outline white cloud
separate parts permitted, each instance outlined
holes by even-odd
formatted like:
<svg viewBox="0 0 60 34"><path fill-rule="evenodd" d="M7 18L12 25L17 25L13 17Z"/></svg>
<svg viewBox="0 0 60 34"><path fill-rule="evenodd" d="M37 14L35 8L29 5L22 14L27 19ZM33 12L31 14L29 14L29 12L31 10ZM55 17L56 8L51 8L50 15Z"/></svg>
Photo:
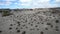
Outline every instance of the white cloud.
<svg viewBox="0 0 60 34"><path fill-rule="evenodd" d="M23 6L32 6L28 3L24 4L25 3L20 4Z"/></svg>
<svg viewBox="0 0 60 34"><path fill-rule="evenodd" d="M8 6L13 3L10 1L17 1L15 0L5 0L2 2L0 2L0 5L4 5Z"/></svg>
<svg viewBox="0 0 60 34"><path fill-rule="evenodd" d="M44 8L55 7L59 6L56 4L58 3L52 4L49 2L52 0L19 0L21 3L21 5L26 6L31 6L33 8L40 8L38 7ZM55 0L58 1L60 0Z"/></svg>
<svg viewBox="0 0 60 34"><path fill-rule="evenodd" d="M13 3L15 4L19 5L20 7L20 5L23 6L28 6L26 7L31 6L32 8L39 7L37 8L42 7L46 7L44 8L50 7L54 7L58 6L58 4L60 1L60 0L54 0L54 4L49 3L52 1L50 0L19 0L18 2L20 3L15 2L17 3ZM0 2L0 5L4 5L8 6L8 5L12 4L12 2L10 1L16 1L18 0L5 0L5 2Z"/></svg>
<svg viewBox="0 0 60 34"><path fill-rule="evenodd" d="M44 7L46 4L49 5L50 0L19 0L21 3L21 5L27 6L38 7L42 7L40 6Z"/></svg>
<svg viewBox="0 0 60 34"><path fill-rule="evenodd" d="M33 4L33 8L40 8L38 7L42 8L45 7L43 8L47 8L50 4L50 0L35 0L34 2L33 0L32 6Z"/></svg>
<svg viewBox="0 0 60 34"><path fill-rule="evenodd" d="M4 5L5 2L0 2L0 5Z"/></svg>
<svg viewBox="0 0 60 34"><path fill-rule="evenodd" d="M7 1L17 1L15 0L4 0Z"/></svg>
<svg viewBox="0 0 60 34"><path fill-rule="evenodd" d="M0 2L0 5L6 5L7 6L11 4L12 3L7 1L5 2Z"/></svg>
<svg viewBox="0 0 60 34"><path fill-rule="evenodd" d="M30 6L30 5L32 1L33 0L20 0L18 1L22 3L18 5L26 6Z"/></svg>
<svg viewBox="0 0 60 34"><path fill-rule="evenodd" d="M56 2L60 2L60 0L55 0Z"/></svg>
<svg viewBox="0 0 60 34"><path fill-rule="evenodd" d="M33 0L19 0L19 1L24 3L25 2L31 2Z"/></svg>
<svg viewBox="0 0 60 34"><path fill-rule="evenodd" d="M55 3L60 4L60 0L55 0Z"/></svg>
<svg viewBox="0 0 60 34"><path fill-rule="evenodd" d="M47 3L51 0L35 0L38 1L40 3Z"/></svg>
<svg viewBox="0 0 60 34"><path fill-rule="evenodd" d="M44 3L46 4L39 4L33 5L33 8L49 8L54 7L58 7L58 5L56 4Z"/></svg>
<svg viewBox="0 0 60 34"><path fill-rule="evenodd" d="M58 7L58 4L54 2L54 4L49 3L52 1L48 0L39 0L38 2L38 0L35 2L33 2L33 7L36 8L34 7L40 8L38 7L43 8L47 8L54 7Z"/></svg>

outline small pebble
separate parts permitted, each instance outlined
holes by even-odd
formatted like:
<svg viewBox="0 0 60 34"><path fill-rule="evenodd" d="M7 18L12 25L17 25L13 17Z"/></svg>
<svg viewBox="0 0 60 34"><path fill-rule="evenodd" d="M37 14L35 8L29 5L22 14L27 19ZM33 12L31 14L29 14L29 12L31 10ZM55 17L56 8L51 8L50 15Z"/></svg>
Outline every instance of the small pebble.
<svg viewBox="0 0 60 34"><path fill-rule="evenodd" d="M53 25L51 25L51 28L53 28Z"/></svg>
<svg viewBox="0 0 60 34"><path fill-rule="evenodd" d="M47 23L47 25L51 25L51 23Z"/></svg>
<svg viewBox="0 0 60 34"><path fill-rule="evenodd" d="M26 31L23 31L22 34L26 34Z"/></svg>
<svg viewBox="0 0 60 34"><path fill-rule="evenodd" d="M17 33L21 32L19 31L21 30L17 30Z"/></svg>
<svg viewBox="0 0 60 34"><path fill-rule="evenodd" d="M59 29L54 29L57 31L59 31Z"/></svg>
<svg viewBox="0 0 60 34"><path fill-rule="evenodd" d="M44 34L43 30L42 32L41 30L40 34Z"/></svg>
<svg viewBox="0 0 60 34"><path fill-rule="evenodd" d="M0 32L1 33L2 33L1 29Z"/></svg>
<svg viewBox="0 0 60 34"><path fill-rule="evenodd" d="M10 26L13 26L13 24L10 24Z"/></svg>
<svg viewBox="0 0 60 34"><path fill-rule="evenodd" d="M45 30L48 30L48 28L45 28Z"/></svg>
<svg viewBox="0 0 60 34"><path fill-rule="evenodd" d="M57 23L59 23L59 20L54 21Z"/></svg>
<svg viewBox="0 0 60 34"><path fill-rule="evenodd" d="M9 30L13 29L11 28L10 26Z"/></svg>

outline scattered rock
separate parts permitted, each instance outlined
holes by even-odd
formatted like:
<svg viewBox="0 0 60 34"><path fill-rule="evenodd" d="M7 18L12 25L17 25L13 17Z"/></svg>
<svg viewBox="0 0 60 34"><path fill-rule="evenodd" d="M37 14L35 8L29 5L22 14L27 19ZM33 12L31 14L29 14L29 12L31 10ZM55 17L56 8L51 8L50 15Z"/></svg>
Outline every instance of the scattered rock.
<svg viewBox="0 0 60 34"><path fill-rule="evenodd" d="M1 33L2 33L1 29L0 32Z"/></svg>
<svg viewBox="0 0 60 34"><path fill-rule="evenodd" d="M51 23L47 23L47 25L51 25Z"/></svg>
<svg viewBox="0 0 60 34"><path fill-rule="evenodd" d="M13 26L13 24L10 24L10 26Z"/></svg>
<svg viewBox="0 0 60 34"><path fill-rule="evenodd" d="M45 28L45 30L48 30L48 28Z"/></svg>
<svg viewBox="0 0 60 34"><path fill-rule="evenodd" d="M51 25L51 28L53 28L53 25Z"/></svg>
<svg viewBox="0 0 60 34"><path fill-rule="evenodd" d="M26 31L23 31L22 34L26 34Z"/></svg>
<svg viewBox="0 0 60 34"><path fill-rule="evenodd" d="M19 31L21 30L17 30L17 33L21 32Z"/></svg>
<svg viewBox="0 0 60 34"><path fill-rule="evenodd" d="M59 23L59 20L54 21L57 23Z"/></svg>
<svg viewBox="0 0 60 34"><path fill-rule="evenodd" d="M8 29L11 30L13 28L11 27Z"/></svg>
<svg viewBox="0 0 60 34"><path fill-rule="evenodd" d="M43 30L42 32L41 30L40 34L44 34Z"/></svg>
<svg viewBox="0 0 60 34"><path fill-rule="evenodd" d="M59 29L54 29L57 31L59 31Z"/></svg>

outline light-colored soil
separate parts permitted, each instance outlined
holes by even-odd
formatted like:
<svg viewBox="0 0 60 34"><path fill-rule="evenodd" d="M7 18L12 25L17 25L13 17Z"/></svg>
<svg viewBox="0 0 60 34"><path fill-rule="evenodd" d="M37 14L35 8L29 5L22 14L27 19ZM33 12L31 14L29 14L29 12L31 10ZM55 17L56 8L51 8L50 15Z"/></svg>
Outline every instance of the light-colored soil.
<svg viewBox="0 0 60 34"><path fill-rule="evenodd" d="M50 11L39 11L41 10L37 11L38 10L34 11L36 10L32 11L25 11L19 12L21 11L17 11L13 12L15 11L11 12L14 14L9 16L3 17L2 17L0 13L0 34L60 34L60 18L59 13L53 13Z"/></svg>

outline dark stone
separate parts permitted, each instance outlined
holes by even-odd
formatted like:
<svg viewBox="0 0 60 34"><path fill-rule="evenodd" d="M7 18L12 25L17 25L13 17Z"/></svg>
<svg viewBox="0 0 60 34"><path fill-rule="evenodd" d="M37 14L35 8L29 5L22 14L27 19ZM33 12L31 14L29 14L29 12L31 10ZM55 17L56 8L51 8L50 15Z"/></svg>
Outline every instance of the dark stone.
<svg viewBox="0 0 60 34"><path fill-rule="evenodd" d="M10 26L9 30L13 29L11 28Z"/></svg>
<svg viewBox="0 0 60 34"><path fill-rule="evenodd" d="M44 34L43 30L42 32L41 30L40 34Z"/></svg>
<svg viewBox="0 0 60 34"><path fill-rule="evenodd" d="M57 31L59 31L59 29L54 29Z"/></svg>
<svg viewBox="0 0 60 34"><path fill-rule="evenodd" d="M42 12L45 14L47 12Z"/></svg>
<svg viewBox="0 0 60 34"><path fill-rule="evenodd" d="M23 27L27 25L24 25L26 24L22 25Z"/></svg>
<svg viewBox="0 0 60 34"><path fill-rule="evenodd" d="M13 26L13 24L10 24L10 26Z"/></svg>
<svg viewBox="0 0 60 34"><path fill-rule="evenodd" d="M32 11L33 11L33 9L29 9Z"/></svg>
<svg viewBox="0 0 60 34"><path fill-rule="evenodd" d="M27 22L27 19L24 21Z"/></svg>
<svg viewBox="0 0 60 34"><path fill-rule="evenodd" d="M39 30L39 28L36 29Z"/></svg>
<svg viewBox="0 0 60 34"><path fill-rule="evenodd" d="M20 26L20 24L16 25L19 26Z"/></svg>
<svg viewBox="0 0 60 34"><path fill-rule="evenodd" d="M38 25L35 25L35 27L38 27Z"/></svg>
<svg viewBox="0 0 60 34"><path fill-rule="evenodd" d="M55 17L55 15L52 16Z"/></svg>
<svg viewBox="0 0 60 34"><path fill-rule="evenodd" d="M23 29L23 27L20 28Z"/></svg>
<svg viewBox="0 0 60 34"><path fill-rule="evenodd" d="M0 32L1 33L2 33L1 29Z"/></svg>
<svg viewBox="0 0 60 34"><path fill-rule="evenodd" d="M21 30L17 30L17 33L21 32L19 31Z"/></svg>
<svg viewBox="0 0 60 34"><path fill-rule="evenodd" d="M52 14L57 12L54 11L51 12Z"/></svg>
<svg viewBox="0 0 60 34"><path fill-rule="evenodd" d="M40 23L43 24L45 23Z"/></svg>
<svg viewBox="0 0 60 34"><path fill-rule="evenodd" d="M33 21L30 23L35 23Z"/></svg>
<svg viewBox="0 0 60 34"><path fill-rule="evenodd" d="M51 28L53 28L53 25L51 25Z"/></svg>
<svg viewBox="0 0 60 34"><path fill-rule="evenodd" d="M26 28L28 28L27 25Z"/></svg>
<svg viewBox="0 0 60 34"><path fill-rule="evenodd" d="M37 24L40 24L40 22L37 22Z"/></svg>
<svg viewBox="0 0 60 34"><path fill-rule="evenodd" d="M59 23L59 20L54 21L57 23Z"/></svg>
<svg viewBox="0 0 60 34"><path fill-rule="evenodd" d="M48 30L48 28L45 28L45 30Z"/></svg>
<svg viewBox="0 0 60 34"><path fill-rule="evenodd" d="M17 26L16 31L18 28Z"/></svg>
<svg viewBox="0 0 60 34"><path fill-rule="evenodd" d="M20 24L19 20L17 23Z"/></svg>
<svg viewBox="0 0 60 34"><path fill-rule="evenodd" d="M27 23L30 24L32 23Z"/></svg>
<svg viewBox="0 0 60 34"><path fill-rule="evenodd" d="M26 31L23 31L22 34L26 34Z"/></svg>
<svg viewBox="0 0 60 34"><path fill-rule="evenodd" d="M33 20L36 21L36 19Z"/></svg>
<svg viewBox="0 0 60 34"><path fill-rule="evenodd" d="M18 16L17 15L17 17L18 17Z"/></svg>
<svg viewBox="0 0 60 34"><path fill-rule="evenodd" d="M51 25L51 23L47 23L47 25Z"/></svg>
<svg viewBox="0 0 60 34"><path fill-rule="evenodd" d="M30 25L33 26L33 24Z"/></svg>

